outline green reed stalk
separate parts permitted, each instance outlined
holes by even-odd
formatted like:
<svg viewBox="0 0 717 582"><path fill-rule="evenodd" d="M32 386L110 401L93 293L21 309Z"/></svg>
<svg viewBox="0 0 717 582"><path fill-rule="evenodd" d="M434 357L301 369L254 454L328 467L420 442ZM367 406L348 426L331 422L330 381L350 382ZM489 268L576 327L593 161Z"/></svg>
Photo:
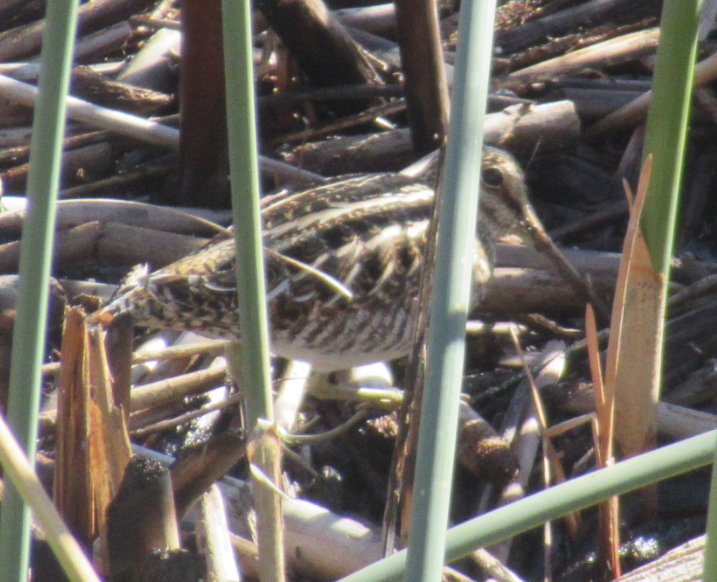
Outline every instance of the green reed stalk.
<svg viewBox="0 0 717 582"><path fill-rule="evenodd" d="M465 346L465 327L470 298L472 259L475 243L484 121L490 76L495 1L465 0L461 7L455 83L452 99L446 156L439 196L438 234L430 311L431 322L427 332L427 353L424 401L421 415L409 540L407 574L411 581L434 582L441 579L454 465L459 401L462 383Z"/></svg>
<svg viewBox="0 0 717 582"><path fill-rule="evenodd" d="M40 94L34 115L27 189L28 204L23 230L19 267L20 275L16 320L13 339L7 420L30 460L34 460L36 448L37 420L41 390L41 365L43 360L50 273L54 235L55 207L59 185L62 140L65 126L65 99L67 95L75 34L78 0L48 0L46 12L41 61L42 67L38 83ZM25 582L28 573L29 551L30 513L14 486L6 481L0 526L0 582Z"/></svg>
<svg viewBox="0 0 717 582"><path fill-rule="evenodd" d="M670 477L708 465L713 461L713 452L717 431L710 432L687 439L566 482L515 502L451 528L446 537L445 561L449 562L465 557L479 547L485 547L538 526L547 520L554 519L598 503L614 495L620 495ZM339 582L399 582L406 579L406 550L394 554L340 580Z"/></svg>
<svg viewBox="0 0 717 582"><path fill-rule="evenodd" d="M271 386L268 324L267 317L258 166L251 25L251 6L249 0L223 0L222 7L228 132L234 230L237 251L236 273L241 335L241 369L245 390L249 428L254 429L261 418L273 424L273 408ZM257 509L260 579L264 582L281 582L285 579L281 511L281 500L277 493L259 479L254 478L254 496ZM259 441L252 459L253 465L276 483L280 474L280 449L273 433L267 432ZM235 352L239 347L228 348Z"/></svg>

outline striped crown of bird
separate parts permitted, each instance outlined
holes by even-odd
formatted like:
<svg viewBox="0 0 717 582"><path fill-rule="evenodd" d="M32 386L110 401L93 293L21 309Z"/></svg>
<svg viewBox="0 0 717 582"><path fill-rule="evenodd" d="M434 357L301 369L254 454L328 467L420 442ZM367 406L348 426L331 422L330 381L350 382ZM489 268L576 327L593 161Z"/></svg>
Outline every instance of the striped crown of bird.
<svg viewBox="0 0 717 582"><path fill-rule="evenodd" d="M435 171L427 171L417 178L398 173L386 173L340 177L307 190L265 198L262 203L268 307L272 351L279 356L308 361L319 369L332 370L397 358L409 353L413 325L412 298L417 297L433 200ZM155 272L127 281L101 313L110 316L129 310L137 326L193 331L211 338L239 338L234 239L221 240ZM492 275L495 241L506 234L519 233L535 244L536 233L544 233L528 201L523 174L515 159L503 150L487 147L483 149L479 218L473 260L474 269L473 304L477 304L484 295Z"/></svg>

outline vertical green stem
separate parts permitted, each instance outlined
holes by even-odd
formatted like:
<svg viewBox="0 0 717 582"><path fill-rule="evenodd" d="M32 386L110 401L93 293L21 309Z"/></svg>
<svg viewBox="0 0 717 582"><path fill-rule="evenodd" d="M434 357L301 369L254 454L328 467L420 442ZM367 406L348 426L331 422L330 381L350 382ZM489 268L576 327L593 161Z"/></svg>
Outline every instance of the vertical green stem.
<svg viewBox="0 0 717 582"><path fill-rule="evenodd" d="M454 464L459 401L462 383L465 343L465 329L471 286L471 259L475 243L482 148L483 124L486 107L491 62L495 1L465 0L461 7L455 84L451 109L447 148L440 195L434 283L430 306L431 323L427 331L427 351L425 393L421 416L408 551L407 575L409 580L427 582L441 580Z"/></svg>
<svg viewBox="0 0 717 582"><path fill-rule="evenodd" d="M651 103L647 121L643 159L652 153L653 163L648 193L641 224L653 265L657 271L664 274L667 280L673 247L676 218L691 100L697 45L697 30L701 0L665 0L661 19L660 40L657 53Z"/></svg>
<svg viewBox="0 0 717 582"><path fill-rule="evenodd" d="M65 99L67 95L75 34L78 2L74 0L48 0L42 52L42 67L39 79L40 96L34 113L27 192L28 201L20 257L20 278L16 320L13 339L8 410L8 421L30 460L34 459L44 342L49 292L49 281L54 235L55 205L59 184L61 149L65 123ZM3 501L0 530L0 582L23 582L27 579L30 515L16 489L7 482Z"/></svg>
<svg viewBox="0 0 717 582"><path fill-rule="evenodd" d="M690 110L696 52L700 0L666 0L663 5L660 39L656 60L651 103L647 121L643 156L653 155L653 164L641 224L649 257L657 276L638 283L638 271L630 273L625 296L625 305L620 344L629 347L630 357L618 357L615 385L615 443L622 454L630 457L654 446L656 409L661 387L666 299L676 220L676 214ZM654 494L650 504L654 505Z"/></svg>
<svg viewBox="0 0 717 582"><path fill-rule="evenodd" d="M242 376L245 388L249 426L253 429L261 418L273 423L273 411L270 372L269 340L266 303L263 247L259 197L259 187L252 51L250 0L223 0L222 6L229 155L236 248L236 276L241 334ZM254 497L257 510L257 521L260 575L262 582L283 582L285 575L281 522L281 498L268 486L259 479L254 479ZM252 460L255 466L276 483L280 474L280 449L274 436L267 433L261 437Z"/></svg>
<svg viewBox="0 0 717 582"><path fill-rule="evenodd" d="M259 186L252 56L250 5L249 0L223 0L223 18L229 150L235 238L237 251L236 264L236 279L239 298L239 313L242 332L242 366L246 387L250 426L254 426L258 418L273 419L272 409L267 315L265 297L264 262L259 197Z"/></svg>

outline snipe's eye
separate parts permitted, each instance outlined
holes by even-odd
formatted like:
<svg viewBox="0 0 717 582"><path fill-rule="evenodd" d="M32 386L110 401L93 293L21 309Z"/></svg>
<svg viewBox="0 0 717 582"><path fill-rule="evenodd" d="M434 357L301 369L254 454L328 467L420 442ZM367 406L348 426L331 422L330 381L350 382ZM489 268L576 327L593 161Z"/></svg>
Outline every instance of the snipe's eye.
<svg viewBox="0 0 717 582"><path fill-rule="evenodd" d="M492 167L484 170L482 176L483 181L489 186L494 187L500 187L503 183L503 175L501 171L496 168Z"/></svg>

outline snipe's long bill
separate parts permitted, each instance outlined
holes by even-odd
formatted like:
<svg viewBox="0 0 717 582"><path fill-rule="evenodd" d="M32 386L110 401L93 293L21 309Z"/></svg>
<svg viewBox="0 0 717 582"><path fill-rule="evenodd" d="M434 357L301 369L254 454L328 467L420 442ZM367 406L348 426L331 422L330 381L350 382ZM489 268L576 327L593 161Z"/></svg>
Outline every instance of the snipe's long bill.
<svg viewBox="0 0 717 582"><path fill-rule="evenodd" d="M265 200L262 208L272 351L281 356L308 361L320 369L340 369L403 356L409 352L413 320L411 299L417 296L434 191L428 180L390 173L339 178L311 189ZM235 249L233 239L219 241L166 267L123 285L117 296L102 312L103 317L130 310L137 326L191 330L213 338L240 338L235 281ZM517 233L538 246L551 245L528 202L522 170L509 154L493 148L483 149L479 221L474 251L474 304L483 297L492 275L495 240L507 234Z"/></svg>

